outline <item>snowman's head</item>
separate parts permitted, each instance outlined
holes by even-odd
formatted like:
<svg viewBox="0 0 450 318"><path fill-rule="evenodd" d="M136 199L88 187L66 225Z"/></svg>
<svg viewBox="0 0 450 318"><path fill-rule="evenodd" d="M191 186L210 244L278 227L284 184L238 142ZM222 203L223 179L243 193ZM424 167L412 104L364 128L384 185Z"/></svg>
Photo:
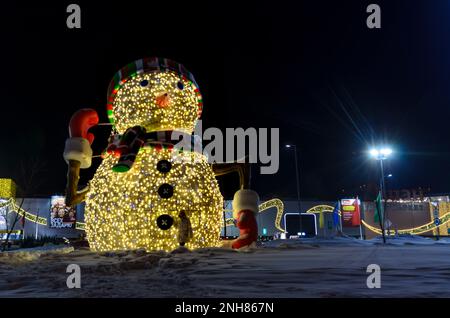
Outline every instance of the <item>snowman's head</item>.
<svg viewBox="0 0 450 318"><path fill-rule="evenodd" d="M108 100L107 109L109 118L119 133L124 133L126 129L138 125L146 128L147 132L153 131L176 130L190 133L194 130L197 120L201 116L202 104L202 98L194 78L182 65L167 59L157 58L146 58L129 64L118 72L114 77L108 89Z"/></svg>

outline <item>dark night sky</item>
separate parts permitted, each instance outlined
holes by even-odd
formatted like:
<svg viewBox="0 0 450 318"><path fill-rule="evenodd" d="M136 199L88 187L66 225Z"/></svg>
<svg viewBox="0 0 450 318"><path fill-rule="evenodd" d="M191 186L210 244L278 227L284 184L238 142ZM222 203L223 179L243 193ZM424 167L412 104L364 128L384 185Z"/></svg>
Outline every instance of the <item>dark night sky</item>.
<svg viewBox="0 0 450 318"><path fill-rule="evenodd" d="M45 172L40 175L42 183L34 194L45 195L64 192L66 167L62 156L69 118L78 108L95 107L106 123L105 106L107 85L116 71L129 62L147 56L162 56L181 62L194 74L204 97L203 127L280 127L281 143L292 142L298 144L302 198L337 198L364 184L376 181L376 166L364 153L372 143L385 142L395 146L395 155L387 164L387 172L394 174L389 186L396 188L431 187L433 192L450 192L450 147L448 126L450 111L450 1L376 1L382 8L382 30L371 30L366 27L366 8L372 1L273 1L249 3L225 1L214 5L191 1L180 4L176 2L130 1L121 3L89 1L17 3L2 3L0 32L2 68L1 84L0 177L18 177L20 163L34 158L45 164ZM277 175L259 176L253 173L253 187L264 196L296 196L293 154L282 148L280 152L280 169ZM82 30L70 30L65 27L67 5L72 2L80 4L82 12ZM107 128L94 128L97 138L94 149L98 154L106 144ZM83 171L85 180L95 170ZM354 121L352 126L344 108Z"/></svg>

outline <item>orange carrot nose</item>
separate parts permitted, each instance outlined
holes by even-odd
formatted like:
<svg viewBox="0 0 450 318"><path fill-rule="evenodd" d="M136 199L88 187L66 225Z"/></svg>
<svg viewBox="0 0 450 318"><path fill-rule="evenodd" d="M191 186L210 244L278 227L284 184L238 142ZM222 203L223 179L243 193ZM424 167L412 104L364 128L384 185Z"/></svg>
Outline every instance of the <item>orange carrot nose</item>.
<svg viewBox="0 0 450 318"><path fill-rule="evenodd" d="M159 107L164 108L168 107L170 103L170 98L168 94L169 93L165 93L157 97L156 98L156 103Z"/></svg>

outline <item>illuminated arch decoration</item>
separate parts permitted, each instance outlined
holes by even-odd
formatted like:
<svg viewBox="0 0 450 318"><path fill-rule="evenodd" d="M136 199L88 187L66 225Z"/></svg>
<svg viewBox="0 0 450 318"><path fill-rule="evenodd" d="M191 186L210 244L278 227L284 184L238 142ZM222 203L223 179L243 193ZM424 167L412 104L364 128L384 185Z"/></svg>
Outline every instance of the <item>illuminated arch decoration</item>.
<svg viewBox="0 0 450 318"><path fill-rule="evenodd" d="M284 211L284 203L279 199L275 198L268 201L262 203L259 207L259 213L260 213L270 208L274 207L278 210L277 211L275 222L275 227L280 231L283 233L287 232L281 227L281 221Z"/></svg>
<svg viewBox="0 0 450 318"><path fill-rule="evenodd" d="M266 201L259 205L259 213L261 213L273 207L277 208L277 212L275 222L275 227L284 234L285 230L281 228L281 221L284 211L284 205L282 201L279 199L275 198L270 200ZM234 219L232 218L227 218L225 222L226 226L234 226ZM226 213L232 211L232 209L225 209Z"/></svg>
<svg viewBox="0 0 450 318"><path fill-rule="evenodd" d="M0 208L6 207L10 205L11 201L10 203L11 199L7 200L5 200L0 202Z"/></svg>
<svg viewBox="0 0 450 318"><path fill-rule="evenodd" d="M19 206L17 204L13 198L8 199L10 200L0 203L0 208L8 208L13 212L17 213L21 216L26 218L25 219L38 224L42 225L47 226L47 218L43 217L38 217L34 214L28 212L23 209Z"/></svg>
<svg viewBox="0 0 450 318"><path fill-rule="evenodd" d="M402 229L398 230L398 234L412 234L417 235L422 234L426 232L431 231L440 227L450 222L450 212L449 212L440 217L440 223L437 227L433 220L430 222L414 228L406 229ZM368 224L363 220L362 219L362 224L370 230L376 233L381 235L382 233L380 229L376 227L372 226ZM395 233L391 233L391 235L395 235Z"/></svg>
<svg viewBox="0 0 450 318"><path fill-rule="evenodd" d="M334 211L334 207L327 205L317 205L307 210L306 213L320 213L318 214L325 213L331 213ZM338 214L341 215L341 210L339 210Z"/></svg>
<svg viewBox="0 0 450 318"><path fill-rule="evenodd" d="M30 221L44 226L48 226L47 219L48 218L42 217L37 217L36 219L36 215L28 212L18 206L14 199L10 199L4 202L0 202L0 209L3 208L8 208L13 212L18 213L21 217L25 216L25 219ZM82 222L76 222L76 224L75 229L80 230L84 230L84 225L86 225Z"/></svg>
<svg viewBox="0 0 450 318"><path fill-rule="evenodd" d="M399 229L397 234L409 234L418 235L438 228L450 222L450 212L440 216L440 223L437 227L433 221L414 228L404 229ZM317 205L308 210L307 213L333 213L334 207L327 205ZM375 233L381 235L382 231L377 227L373 226L369 224L363 220L360 221L366 228ZM390 233L390 235L395 235L395 233ZM341 215L341 211L339 211L339 215Z"/></svg>
<svg viewBox="0 0 450 318"><path fill-rule="evenodd" d="M75 229L85 231L85 223L81 222L76 222L75 227Z"/></svg>

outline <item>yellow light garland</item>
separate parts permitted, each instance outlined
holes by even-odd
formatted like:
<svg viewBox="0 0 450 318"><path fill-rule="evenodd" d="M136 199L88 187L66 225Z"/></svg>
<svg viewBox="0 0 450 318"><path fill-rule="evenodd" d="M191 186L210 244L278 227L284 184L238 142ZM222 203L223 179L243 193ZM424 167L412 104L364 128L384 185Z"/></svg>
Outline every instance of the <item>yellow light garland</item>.
<svg viewBox="0 0 450 318"><path fill-rule="evenodd" d="M273 207L277 208L277 212L275 222L275 227L283 233L286 231L281 227L281 222L282 216L284 212L284 205L282 201L279 199L275 198L270 200L266 201L259 205L259 213L261 213ZM233 218L227 218L225 221L226 226L235 226ZM231 211L233 210L227 209L224 211Z"/></svg>
<svg viewBox="0 0 450 318"><path fill-rule="evenodd" d="M219 246L223 199L213 172L204 155L187 151L179 153L168 149L157 149L143 146L139 151L130 170L124 173L113 172L112 168L119 160L109 155L102 162L90 183L90 189L87 195L85 210L85 224L77 223L76 228L85 230L91 249L98 251L134 249L142 248L149 250L172 250L178 247L178 228L174 225L167 229L161 229L157 223L158 216L169 215L176 224L183 209L191 220L194 237L185 245L189 248ZM122 82L112 102L112 109L115 129L121 134L133 126L142 126L147 132L173 130L191 134L195 127L199 112L199 103L197 87L190 80L174 72L166 70L138 74ZM165 159L171 163L171 169L167 172L160 172L157 168L157 163ZM161 197L158 191L163 184L173 189L173 196Z"/></svg>
<svg viewBox="0 0 450 318"><path fill-rule="evenodd" d="M43 217L38 217L34 214L30 213L26 211L16 204L15 200L13 199L9 199L9 200L0 204L0 208L8 208L13 212L18 213L21 217L25 217L25 219L38 224L42 225L47 226L47 218Z"/></svg>
<svg viewBox="0 0 450 318"><path fill-rule="evenodd" d="M427 223L417 227L406 229L399 229L398 232L400 234L412 234L416 235L424 233L440 227L449 222L450 222L450 212L440 217L441 222L437 227L434 223L434 221ZM311 208L305 213L333 213L334 207L326 205L319 205ZM381 229L378 228L369 224L363 220L361 220L361 224L371 231L378 234L382 235ZM395 233L391 231L390 234L395 236ZM339 215L341 214L339 211Z"/></svg>
<svg viewBox="0 0 450 318"><path fill-rule="evenodd" d="M16 193L16 186L13 180L12 179L0 178L0 198L3 199L7 199L15 197Z"/></svg>

